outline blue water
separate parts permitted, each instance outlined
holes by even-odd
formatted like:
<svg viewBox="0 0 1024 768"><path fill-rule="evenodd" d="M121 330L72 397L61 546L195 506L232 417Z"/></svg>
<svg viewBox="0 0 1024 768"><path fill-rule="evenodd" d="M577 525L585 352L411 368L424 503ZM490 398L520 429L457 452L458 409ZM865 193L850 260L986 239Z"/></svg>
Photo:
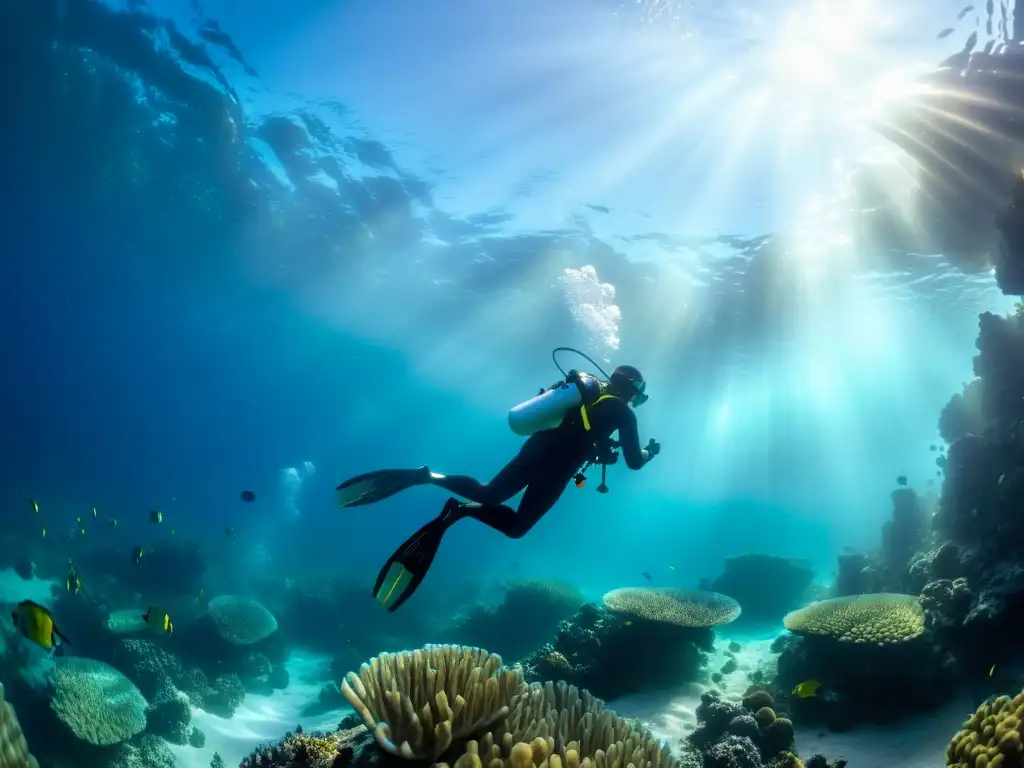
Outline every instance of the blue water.
<svg viewBox="0 0 1024 768"><path fill-rule="evenodd" d="M719 572L724 557L754 551L809 559L827 583L841 549L876 547L897 474L931 494L938 412L970 374L977 312L1008 307L987 272L968 274L941 257L918 260L833 239L805 206L809 198L829 199L841 177L834 169L880 141L868 131L842 133L832 117L787 134L768 117L736 112L741 86L693 99L714 71L734 61L745 84L786 5L684 9L665 21L650 4L599 2L480 4L466 1L284 4L10 0L3 35L0 313L0 490L6 542L58 571L66 556L160 544L172 535L193 541L233 586L285 579L351 579L369 589L380 565L404 537L439 512L445 492L419 488L370 508L333 509L332 489L348 476L380 467L419 466L488 478L518 449L506 410L556 378L549 349L576 344L609 366L629 362L645 372L652 400L637 412L643 441L656 436L664 453L640 473L612 467L607 496L574 487L525 540L510 541L470 521L453 528L417 600L442 607L462 585L524 576L570 580L592 598L651 573L658 584L690 587ZM939 61L973 31L968 17L950 40L933 39L960 6L876 10L894 20L873 38L870 72ZM757 237L795 230L813 244L812 269L758 254ZM75 536L76 519L95 508L119 527ZM44 542L27 499L38 499L49 530ZM214 19L236 49L199 30ZM146 518L153 507L166 517L157 529ZM728 131L755 121L741 139Z"/></svg>

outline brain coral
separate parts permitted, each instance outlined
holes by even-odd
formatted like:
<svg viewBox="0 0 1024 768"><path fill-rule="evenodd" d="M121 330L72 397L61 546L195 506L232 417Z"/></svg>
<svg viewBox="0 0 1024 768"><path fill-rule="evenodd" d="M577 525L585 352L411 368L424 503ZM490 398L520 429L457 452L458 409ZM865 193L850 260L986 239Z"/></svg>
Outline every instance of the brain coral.
<svg viewBox="0 0 1024 768"><path fill-rule="evenodd" d="M964 724L963 729L956 734L947 748L945 765L955 768L1019 768L1024 764L1024 747L1021 736L1022 723L1024 719L1024 691L1011 700L1009 696L1002 696L990 702L983 703Z"/></svg>
<svg viewBox="0 0 1024 768"><path fill-rule="evenodd" d="M106 746L117 744L131 738L145 729L147 703L135 685L116 669L102 662L76 657L58 658L52 675L53 695L50 706L61 721L65 723L77 737L93 745Z"/></svg>
<svg viewBox="0 0 1024 768"><path fill-rule="evenodd" d="M693 628L707 628L730 623L741 614L740 605L732 598L715 592L664 588L639 588L616 589L605 594L603 598L604 606L610 611L639 619Z"/></svg>
<svg viewBox="0 0 1024 768"><path fill-rule="evenodd" d="M220 637L231 644L239 646L249 645L260 641L276 631L278 624L274 616L259 602L247 598L231 595L222 595L211 600L208 605L208 612Z"/></svg>
<svg viewBox="0 0 1024 768"><path fill-rule="evenodd" d="M925 614L918 597L909 595L883 593L834 598L813 603L786 616L784 620L785 627L793 633L826 636L845 642L868 643L882 645L908 641L923 633L925 626Z"/></svg>

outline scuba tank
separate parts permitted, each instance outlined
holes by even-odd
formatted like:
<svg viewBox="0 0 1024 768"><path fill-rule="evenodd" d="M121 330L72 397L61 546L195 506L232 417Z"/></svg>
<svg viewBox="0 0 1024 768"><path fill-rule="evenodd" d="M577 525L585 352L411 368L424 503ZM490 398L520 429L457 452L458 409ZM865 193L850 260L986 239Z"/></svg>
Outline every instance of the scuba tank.
<svg viewBox="0 0 1024 768"><path fill-rule="evenodd" d="M511 429L518 435L526 437L540 431L557 428L569 412L574 409L595 402L600 395L601 389L600 380L591 374L570 370L562 382L517 405L510 410L508 418Z"/></svg>

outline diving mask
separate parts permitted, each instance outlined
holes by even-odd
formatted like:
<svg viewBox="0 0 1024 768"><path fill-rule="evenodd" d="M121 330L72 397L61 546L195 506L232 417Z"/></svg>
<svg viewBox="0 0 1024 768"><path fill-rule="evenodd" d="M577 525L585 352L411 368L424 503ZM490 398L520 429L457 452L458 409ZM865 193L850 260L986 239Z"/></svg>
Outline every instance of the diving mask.
<svg viewBox="0 0 1024 768"><path fill-rule="evenodd" d="M633 408L638 408L649 400L649 396L645 393L646 387L646 382L644 381L635 382L631 381L632 386L634 390L634 394L632 398L630 398L629 403Z"/></svg>

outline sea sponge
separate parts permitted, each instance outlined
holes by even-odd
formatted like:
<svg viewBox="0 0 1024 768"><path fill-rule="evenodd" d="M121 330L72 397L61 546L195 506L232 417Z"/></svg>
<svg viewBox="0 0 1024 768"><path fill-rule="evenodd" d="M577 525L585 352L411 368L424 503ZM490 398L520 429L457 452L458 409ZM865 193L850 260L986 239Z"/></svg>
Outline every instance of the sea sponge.
<svg viewBox="0 0 1024 768"><path fill-rule="evenodd" d="M278 623L273 614L257 601L248 598L232 595L221 595L211 600L206 608L220 637L231 644L238 646L250 645L264 639L277 630Z"/></svg>
<svg viewBox="0 0 1024 768"><path fill-rule="evenodd" d="M904 642L923 634L925 627L925 612L918 598L911 595L882 593L833 598L813 603L786 616L784 620L785 627L793 633L826 636L843 642L870 643L882 645Z"/></svg>
<svg viewBox="0 0 1024 768"><path fill-rule="evenodd" d="M125 741L143 731L147 723L146 713L147 703L137 687L115 668L103 662L77 657L58 658L52 674L53 695L50 704L57 716L79 738L96 746L109 746Z"/></svg>
<svg viewBox="0 0 1024 768"><path fill-rule="evenodd" d="M602 700L563 682L556 684L549 682L543 685L536 682L512 698L511 713L506 722L477 741L468 742L465 753L455 762L455 768L480 768L486 762L488 768L563 768L591 768L632 764L634 768L677 768L678 762L657 738L606 708Z"/></svg>
<svg viewBox="0 0 1024 768"><path fill-rule="evenodd" d="M500 658L481 649L450 645L430 645L420 650L381 654L361 666L359 675L350 672L341 686L341 692L373 733L379 745L388 753L408 759L436 760L456 739L465 738L480 732L508 715L513 695L524 687L521 668L504 669Z"/></svg>
<svg viewBox="0 0 1024 768"><path fill-rule="evenodd" d="M13 708L5 699L3 685L0 683L0 768L38 768L38 764L34 757L29 753L26 741Z"/></svg>
<svg viewBox="0 0 1024 768"><path fill-rule="evenodd" d="M735 620L741 613L740 605L732 598L715 592L667 588L638 587L617 589L603 595L603 604L609 611L643 620L694 628L708 628L729 623Z"/></svg>
<svg viewBox="0 0 1024 768"><path fill-rule="evenodd" d="M1004 695L992 701L984 703L965 722L962 729L951 740L946 753L946 766L957 768L1018 768L1024 764L1024 747L1021 735L1024 722L1024 691L1012 699Z"/></svg>

